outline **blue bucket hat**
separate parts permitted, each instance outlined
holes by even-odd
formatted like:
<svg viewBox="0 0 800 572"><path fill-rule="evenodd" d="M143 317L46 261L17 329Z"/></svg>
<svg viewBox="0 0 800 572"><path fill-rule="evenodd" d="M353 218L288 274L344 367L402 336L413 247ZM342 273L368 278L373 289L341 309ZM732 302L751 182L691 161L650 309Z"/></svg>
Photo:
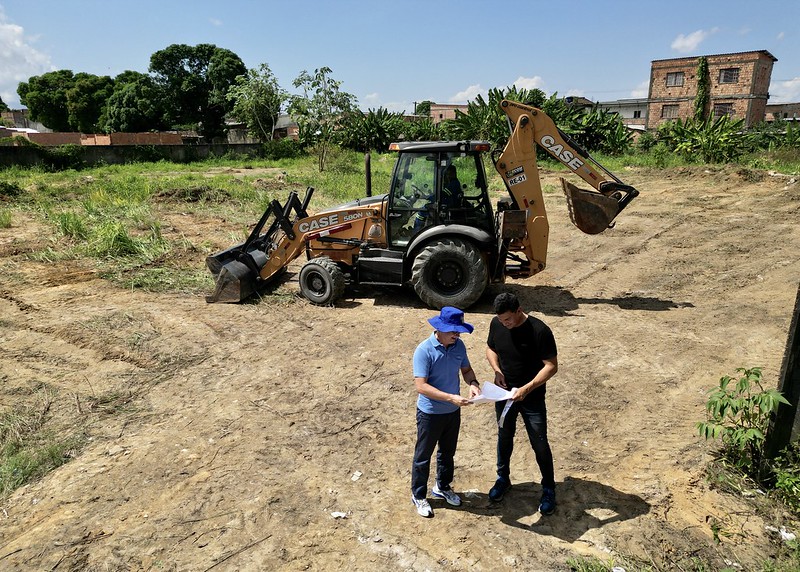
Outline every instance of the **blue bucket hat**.
<svg viewBox="0 0 800 572"><path fill-rule="evenodd" d="M427 320L438 332L449 332L472 333L474 328L471 324L464 322L464 314L462 310L454 307L444 306L439 315Z"/></svg>

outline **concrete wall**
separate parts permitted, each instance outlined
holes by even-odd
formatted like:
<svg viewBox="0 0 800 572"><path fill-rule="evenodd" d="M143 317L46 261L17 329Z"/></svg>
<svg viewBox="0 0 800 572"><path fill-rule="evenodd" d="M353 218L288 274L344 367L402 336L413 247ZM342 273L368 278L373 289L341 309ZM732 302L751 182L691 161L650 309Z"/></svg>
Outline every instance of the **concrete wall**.
<svg viewBox="0 0 800 572"><path fill-rule="evenodd" d="M766 121L773 121L778 118L782 119L795 121L800 120L800 103L785 103L781 104L768 104L766 107Z"/></svg>

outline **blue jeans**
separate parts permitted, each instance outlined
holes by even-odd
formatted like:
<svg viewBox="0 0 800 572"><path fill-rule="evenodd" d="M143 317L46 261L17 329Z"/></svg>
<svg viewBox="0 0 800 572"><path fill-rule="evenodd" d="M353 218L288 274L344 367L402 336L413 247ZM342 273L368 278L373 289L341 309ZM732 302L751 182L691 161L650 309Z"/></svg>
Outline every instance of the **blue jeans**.
<svg viewBox="0 0 800 572"><path fill-rule="evenodd" d="M434 450L438 443L437 462L437 484L442 489L449 488L454 476L454 459L460 427L460 408L454 412L445 414L427 414L417 408L417 440L415 448L412 469L411 487L413 496L418 499L424 499L427 495L427 486L429 478L431 458Z"/></svg>
<svg viewBox="0 0 800 572"><path fill-rule="evenodd" d="M525 401L513 403L507 413L502 427L498 427L497 456L497 476L510 482L510 462L513 450L517 417L521 414L542 478L541 483L542 487L555 488L553 457L547 437L547 420L545 400L537 400L531 402ZM497 420L499 420L506 402L502 401L495 404Z"/></svg>

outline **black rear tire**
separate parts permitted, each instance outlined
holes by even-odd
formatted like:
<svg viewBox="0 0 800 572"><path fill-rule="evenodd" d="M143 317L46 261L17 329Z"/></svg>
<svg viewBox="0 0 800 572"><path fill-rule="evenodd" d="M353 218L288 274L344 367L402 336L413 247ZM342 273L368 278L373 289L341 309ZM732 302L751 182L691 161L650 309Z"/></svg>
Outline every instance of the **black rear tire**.
<svg viewBox="0 0 800 572"><path fill-rule="evenodd" d="M416 293L423 302L434 309L440 309L446 305L466 309L476 302L482 295L488 282L488 272L484 259L473 244L456 238L445 238L434 242L424 247L416 257L412 269L411 282Z"/></svg>
<svg viewBox="0 0 800 572"><path fill-rule="evenodd" d="M300 289L303 296L316 305L331 305L343 295L345 288L345 277L339 266L328 257L323 256L315 258L307 262L300 271L299 278Z"/></svg>

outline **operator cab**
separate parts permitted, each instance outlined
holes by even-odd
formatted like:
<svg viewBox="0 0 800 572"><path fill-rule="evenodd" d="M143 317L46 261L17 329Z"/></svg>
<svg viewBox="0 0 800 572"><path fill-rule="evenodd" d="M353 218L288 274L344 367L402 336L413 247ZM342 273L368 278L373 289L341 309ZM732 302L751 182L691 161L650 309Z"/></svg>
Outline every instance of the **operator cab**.
<svg viewBox="0 0 800 572"><path fill-rule="evenodd" d="M389 148L400 152L394 171L388 201L388 233L390 247L405 248L413 238L423 230L441 225L446 226L456 224L483 229L492 235L494 228L493 216L488 194L486 177L481 153L490 149L489 143L484 141L463 141L459 142L415 142L393 143Z"/></svg>

